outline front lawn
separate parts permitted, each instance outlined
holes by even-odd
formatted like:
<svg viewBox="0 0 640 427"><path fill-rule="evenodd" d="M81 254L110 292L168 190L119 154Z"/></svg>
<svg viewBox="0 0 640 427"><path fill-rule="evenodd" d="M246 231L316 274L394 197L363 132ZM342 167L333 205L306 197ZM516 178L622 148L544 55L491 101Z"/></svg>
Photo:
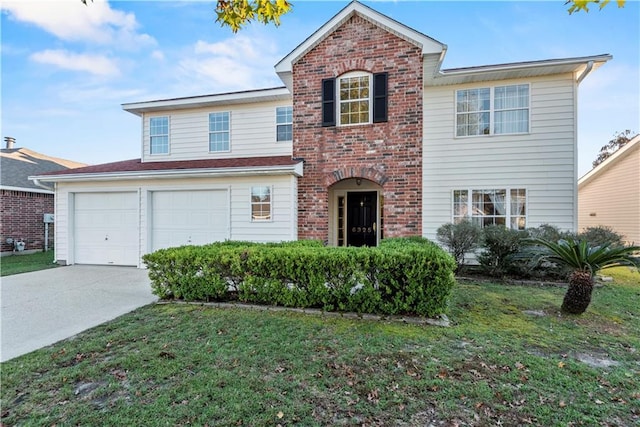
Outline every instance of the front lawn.
<svg viewBox="0 0 640 427"><path fill-rule="evenodd" d="M30 254L18 254L6 256L0 258L0 275L4 276L40 270L57 267L57 264L54 264L54 250L43 252L37 252Z"/></svg>
<svg viewBox="0 0 640 427"><path fill-rule="evenodd" d="M309 426L546 425L589 425L634 426L640 424L640 286L631 273L629 281L595 288L592 304L583 316L569 318L558 311L565 288L465 282L455 287L450 313L451 327L420 326L390 322L326 318L316 315L214 308L182 304L151 305L67 341L2 364L1 419L5 425L300 425Z"/></svg>

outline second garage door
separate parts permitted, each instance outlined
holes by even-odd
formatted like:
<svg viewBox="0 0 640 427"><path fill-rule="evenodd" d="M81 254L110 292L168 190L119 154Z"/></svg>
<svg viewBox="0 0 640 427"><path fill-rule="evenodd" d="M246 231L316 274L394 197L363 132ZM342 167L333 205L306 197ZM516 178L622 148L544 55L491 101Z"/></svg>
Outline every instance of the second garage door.
<svg viewBox="0 0 640 427"><path fill-rule="evenodd" d="M199 245L226 240L229 236L229 217L228 192L224 190L192 190L190 191L156 191L152 193L152 250L191 244Z"/></svg>

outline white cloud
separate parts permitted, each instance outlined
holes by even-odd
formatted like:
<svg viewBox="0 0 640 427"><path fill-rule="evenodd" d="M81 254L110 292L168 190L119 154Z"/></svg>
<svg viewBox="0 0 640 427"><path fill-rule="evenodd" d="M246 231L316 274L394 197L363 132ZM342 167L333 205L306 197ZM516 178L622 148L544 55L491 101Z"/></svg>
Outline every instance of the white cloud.
<svg viewBox="0 0 640 427"><path fill-rule="evenodd" d="M55 66L62 69L87 72L94 75L106 77L116 76L120 75L120 70L113 60L101 55L79 54L74 53L63 50L46 50L30 54L30 59L36 62Z"/></svg>
<svg viewBox="0 0 640 427"><path fill-rule="evenodd" d="M164 53L162 51L158 50L154 50L151 54L151 57L159 61L164 61L165 57Z"/></svg>
<svg viewBox="0 0 640 427"><path fill-rule="evenodd" d="M14 20L32 24L54 35L58 38L65 41L81 41L102 44L117 44L119 48L135 49L143 45L152 45L156 43L155 39L147 34L138 32L138 25L134 13L127 13L111 8L108 2L102 0L88 1L86 6L79 0L10 0L3 1L0 7Z"/></svg>
<svg viewBox="0 0 640 427"><path fill-rule="evenodd" d="M179 69L182 80L187 81L194 91L202 92L254 89L281 84L274 71L274 66L281 56L277 48L277 44L264 36L255 34L237 36L215 43L210 43L200 40L194 45L189 57L179 62Z"/></svg>

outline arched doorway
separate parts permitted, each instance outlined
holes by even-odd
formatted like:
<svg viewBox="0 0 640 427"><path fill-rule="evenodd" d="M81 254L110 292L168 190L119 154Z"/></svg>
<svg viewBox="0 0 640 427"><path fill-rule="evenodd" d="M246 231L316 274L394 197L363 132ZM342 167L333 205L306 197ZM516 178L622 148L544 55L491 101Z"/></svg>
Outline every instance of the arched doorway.
<svg viewBox="0 0 640 427"><path fill-rule="evenodd" d="M382 187L374 182L361 178L350 178L338 182L329 189L329 209L330 213L329 228L329 244L335 246L376 246L383 235L383 202Z"/></svg>

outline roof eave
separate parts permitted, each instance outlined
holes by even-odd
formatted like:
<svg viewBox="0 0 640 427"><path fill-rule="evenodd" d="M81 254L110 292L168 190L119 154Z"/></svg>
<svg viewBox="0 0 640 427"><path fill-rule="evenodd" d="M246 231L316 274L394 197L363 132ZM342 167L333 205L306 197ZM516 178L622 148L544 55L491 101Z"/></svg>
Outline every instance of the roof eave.
<svg viewBox="0 0 640 427"><path fill-rule="evenodd" d="M566 72L572 72L576 73L584 70L589 67L597 68L612 59L612 55L607 54L595 56L524 62L452 69L447 69L436 72L434 76L424 80L434 85L446 85L494 80L503 80L511 78L521 78L523 73L535 76L551 75ZM576 75L576 79L581 76Z"/></svg>
<svg viewBox="0 0 640 427"><path fill-rule="evenodd" d="M199 96L150 101L127 103L122 104L123 110L138 115L148 112L187 109L206 107L221 105L228 105L246 103L277 101L287 101L291 99L291 92L285 87L279 87L277 88L265 89Z"/></svg>
<svg viewBox="0 0 640 427"><path fill-rule="evenodd" d="M578 187L583 186L605 171L610 168L610 165L614 164L631 152L633 148L640 145L640 133L634 137L624 146L615 152L601 163L581 177L578 181Z"/></svg>
<svg viewBox="0 0 640 427"><path fill-rule="evenodd" d="M303 176L303 164L300 162L292 165L262 166L215 168L182 169L139 171L110 172L98 173L67 174L55 175L31 176L27 178L34 181L55 182L92 181L127 180L138 179L176 178L221 177L235 177L253 175L293 175L297 177Z"/></svg>

